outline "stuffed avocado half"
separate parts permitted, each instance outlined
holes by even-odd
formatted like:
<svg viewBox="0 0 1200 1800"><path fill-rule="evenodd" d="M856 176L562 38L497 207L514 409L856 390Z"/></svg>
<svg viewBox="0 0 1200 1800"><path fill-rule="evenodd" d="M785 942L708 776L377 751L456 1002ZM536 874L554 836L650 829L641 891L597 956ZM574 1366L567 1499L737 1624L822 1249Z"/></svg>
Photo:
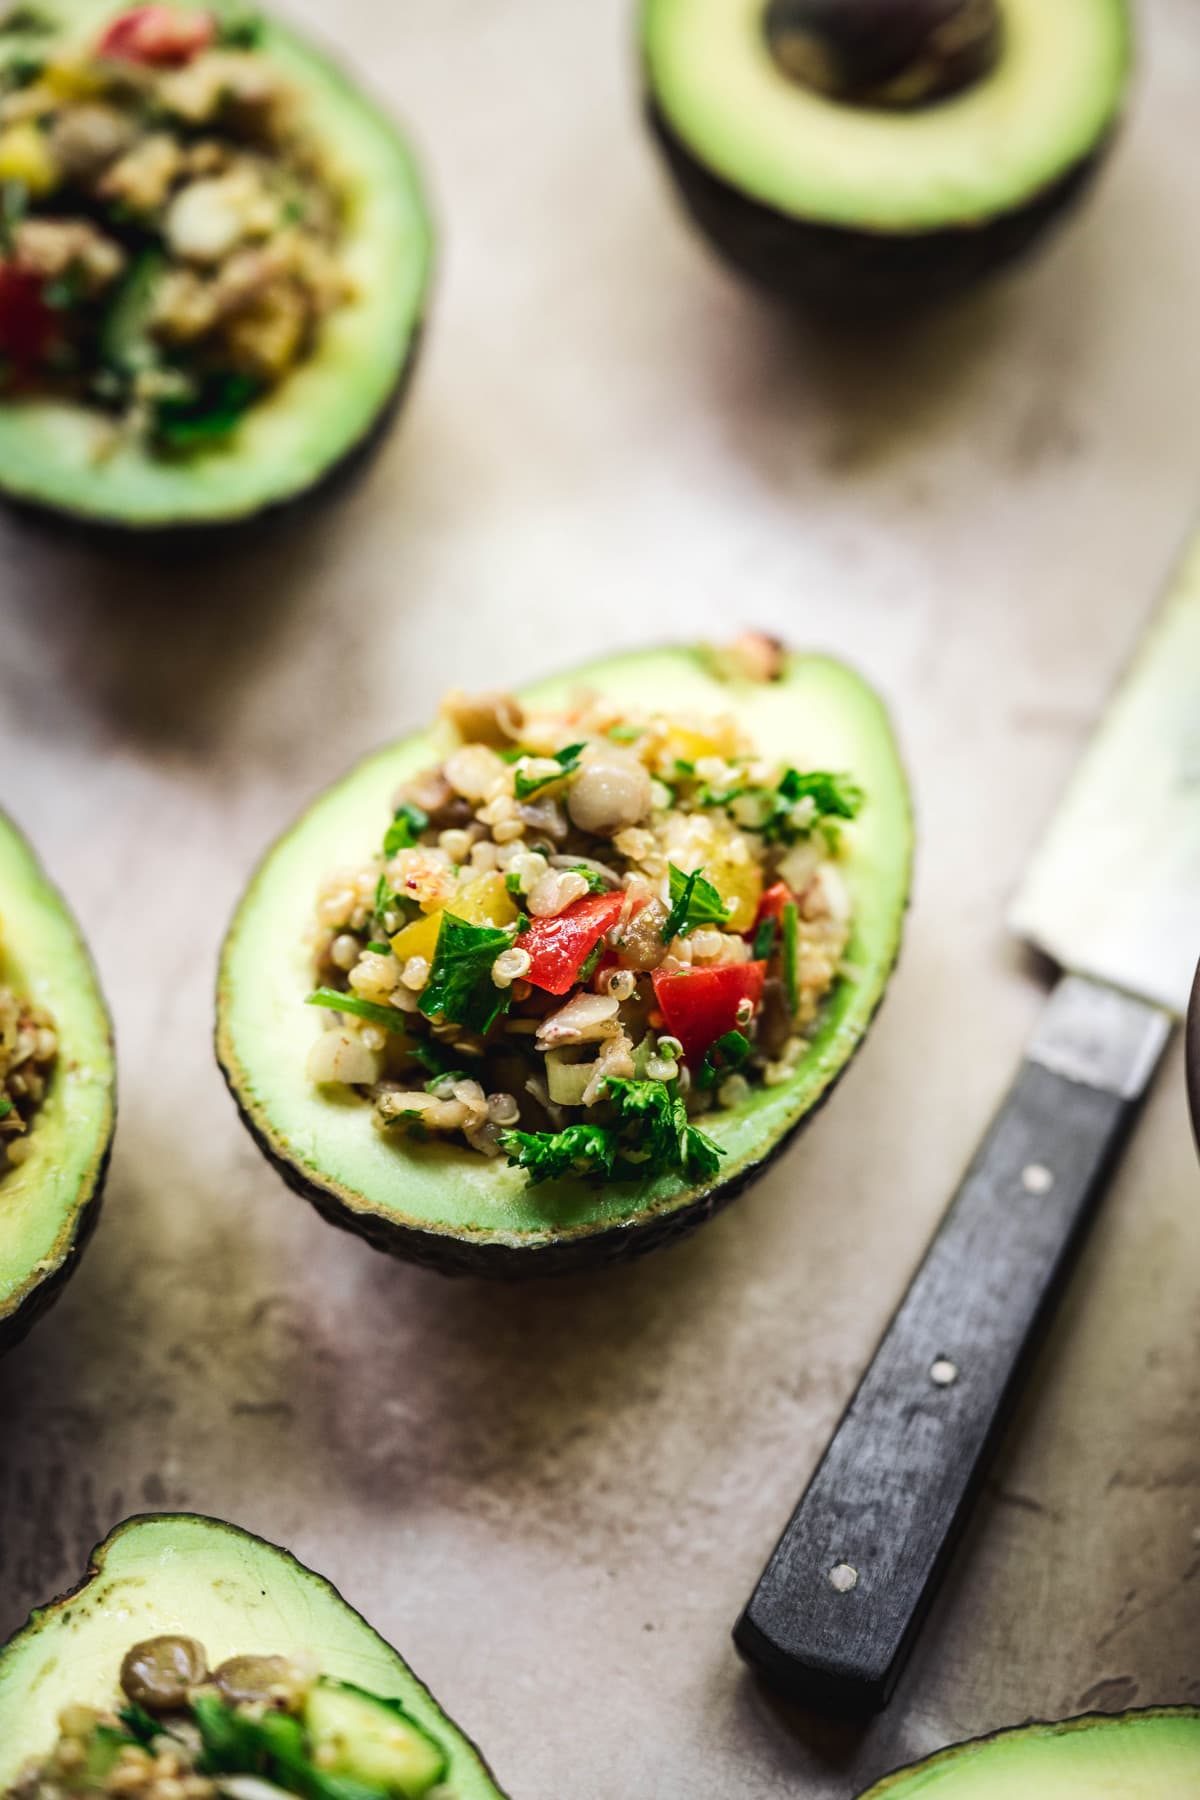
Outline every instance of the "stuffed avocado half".
<svg viewBox="0 0 1200 1800"><path fill-rule="evenodd" d="M1127 0L780 0L643 0L641 38L651 123L692 216L732 265L786 299L843 312L910 306L952 294L1025 250L1082 190L1113 133L1129 77L1132 27Z"/></svg>
<svg viewBox="0 0 1200 1800"><path fill-rule="evenodd" d="M168 1791L198 1800L256 1800L289 1795L316 1800L504 1800L480 1756L399 1656L330 1585L283 1550L221 1521L183 1514L137 1517L121 1525L94 1552L88 1573L74 1591L38 1610L0 1653L0 1793L8 1800L65 1800L78 1794L157 1800Z"/></svg>
<svg viewBox="0 0 1200 1800"><path fill-rule="evenodd" d="M46 8L12 7L0 25L0 493L99 524L142 529L213 526L251 518L311 489L373 439L402 389L420 332L431 263L431 228L412 153L393 124L345 73L293 30L241 4L117 6L110 0L49 0Z"/></svg>
<svg viewBox="0 0 1200 1800"><path fill-rule="evenodd" d="M109 1018L89 954L60 894L51 886L28 844L10 820L0 813L0 1352L16 1343L54 1299L74 1269L98 1216L115 1119L115 1066Z"/></svg>
<svg viewBox="0 0 1200 1800"><path fill-rule="evenodd" d="M443 1269L512 1277L586 1265L648 1249L707 1218L755 1177L829 1092L870 1025L898 952L910 876L911 816L904 770L881 702L856 673L828 657L784 654L759 639L767 666L686 647L617 657L485 708L453 696L436 732L381 749L328 790L268 852L234 918L220 959L216 1052L246 1125L285 1179L330 1218L390 1252ZM462 802L481 764L489 799ZM363 864L387 830L387 858Z"/></svg>
<svg viewBox="0 0 1200 1800"><path fill-rule="evenodd" d="M1120 1715L1087 1715L1058 1724L1035 1724L952 1747L887 1776L862 1796L861 1800L1024 1800L1036 1795L1038 1800L1122 1800L1187 1800L1200 1791L1200 1711L1183 1707L1142 1710Z"/></svg>

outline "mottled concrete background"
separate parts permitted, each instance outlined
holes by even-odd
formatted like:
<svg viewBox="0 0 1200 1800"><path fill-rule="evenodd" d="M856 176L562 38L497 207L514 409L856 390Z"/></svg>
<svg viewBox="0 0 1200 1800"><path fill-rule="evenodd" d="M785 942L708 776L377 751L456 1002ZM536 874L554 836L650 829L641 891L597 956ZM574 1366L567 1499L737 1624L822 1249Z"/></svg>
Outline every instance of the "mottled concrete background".
<svg viewBox="0 0 1200 1800"><path fill-rule="evenodd" d="M922 330L852 345L790 328L717 270L679 223L638 120L627 1L344 0L324 23L420 133L446 239L427 356L401 429L353 495L272 541L180 566L86 549L57 532L5 519L0 617L0 797L28 827L86 923L115 1011L121 1057L121 1117L106 1220L65 1302L0 1369L0 1634L81 1569L89 1545L123 1514L149 1505L208 1509L291 1544L369 1612L485 1746L515 1797L844 1800L882 1769L952 1738L1037 1715L1200 1697L1200 1186L1172 1055L907 1679L889 1713L860 1740L786 1715L742 1676L727 1632L1009 1075L1040 987L1001 931L1004 900L1181 538L1200 484L1199 24L1193 0L1148 0L1145 67L1133 124L1094 206L1032 272ZM622 644L725 631L749 621L853 657L892 697L915 777L923 835L906 958L874 1037L829 1111L758 1189L687 1245L641 1265L520 1293L449 1284L393 1264L322 1224L280 1186L239 1128L209 1053L210 989L223 923L264 840L363 747L422 720L445 683L514 679Z"/></svg>

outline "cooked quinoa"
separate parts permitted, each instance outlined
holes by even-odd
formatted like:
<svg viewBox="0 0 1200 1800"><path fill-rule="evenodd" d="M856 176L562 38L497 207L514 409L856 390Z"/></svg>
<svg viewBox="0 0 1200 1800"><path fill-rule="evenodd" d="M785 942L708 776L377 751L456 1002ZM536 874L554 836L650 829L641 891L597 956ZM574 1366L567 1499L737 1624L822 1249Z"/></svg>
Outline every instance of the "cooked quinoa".
<svg viewBox="0 0 1200 1800"><path fill-rule="evenodd" d="M24 1160L30 1141L30 1128L41 1105L57 1059L58 1043L53 1019L45 1009L18 995L12 988L0 982L0 1173Z"/></svg>
<svg viewBox="0 0 1200 1800"><path fill-rule="evenodd" d="M849 775L800 770L761 755L731 714L710 719L630 709L594 693L578 693L562 710L527 712L511 695L454 693L443 703L438 729L439 759L403 786L379 850L357 866L332 873L318 894L312 940L316 1003L331 1013L307 1060L311 1081L357 1089L385 1133L449 1138L486 1157L506 1156L538 1180L569 1174L619 1179L673 1172L695 1180L714 1174L722 1151L693 1120L743 1102L753 1087L786 1082L803 1056L823 1004L840 975L852 927L852 901L839 864L863 796Z"/></svg>
<svg viewBox="0 0 1200 1800"><path fill-rule="evenodd" d="M115 424L165 452L183 452L226 436L256 401L313 352L323 322L350 292L339 259L341 198L288 83L264 50L253 14L215 14L151 4L116 14L88 45L62 39L51 13L28 7L6 9L0 31L0 389L10 395L49 394L82 401L112 415Z"/></svg>
<svg viewBox="0 0 1200 1800"><path fill-rule="evenodd" d="M395 1701L322 1675L315 1658L246 1654L230 1657L212 1671L203 1644L184 1635L164 1635L132 1645L122 1660L110 1708L70 1704L58 1715L59 1738L46 1754L29 1762L6 1792L5 1800L70 1800L108 1796L112 1800L280 1800L291 1794L318 1800L455 1800L446 1780L446 1749Z"/></svg>

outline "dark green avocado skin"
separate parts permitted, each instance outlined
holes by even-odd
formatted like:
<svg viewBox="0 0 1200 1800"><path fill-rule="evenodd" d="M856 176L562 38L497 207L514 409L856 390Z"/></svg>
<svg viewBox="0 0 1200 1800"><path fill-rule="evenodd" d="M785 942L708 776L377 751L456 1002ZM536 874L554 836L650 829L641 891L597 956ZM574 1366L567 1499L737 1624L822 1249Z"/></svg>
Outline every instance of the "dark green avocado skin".
<svg viewBox="0 0 1200 1800"><path fill-rule="evenodd" d="M390 1221L375 1213L355 1213L306 1175L294 1161L279 1154L243 1103L237 1083L222 1056L219 1035L216 1042L216 1058L242 1121L265 1158L294 1192L309 1202L326 1221L366 1240L375 1249L447 1276L479 1277L504 1282L574 1273L625 1262L684 1239L727 1206L759 1179L827 1104L857 1054L882 1005L882 994L857 1046L816 1103L758 1161L743 1168L736 1177L675 1210L641 1216L622 1229L612 1228L521 1247L414 1229ZM901 940L892 965L893 977L900 961Z"/></svg>
<svg viewBox="0 0 1200 1800"><path fill-rule="evenodd" d="M207 549L235 548L243 541L259 541L264 531L286 530L316 503L335 500L347 494L371 465L405 405L416 370L426 330L424 316L413 329L405 362L391 393L362 438L308 485L256 510L229 518L215 517L174 525L169 523L145 525L115 516L102 518L54 504L0 494L12 511L35 528L48 529L61 538L66 530L78 543L102 548L144 548L152 554L168 553L184 555Z"/></svg>
<svg viewBox="0 0 1200 1800"><path fill-rule="evenodd" d="M0 1319L0 1357L12 1349L23 1340L37 1321L55 1304L78 1265L99 1221L112 1149L112 1131L97 1168L93 1192L77 1214L77 1224L70 1252L55 1273L38 1284L15 1311Z"/></svg>
<svg viewBox="0 0 1200 1800"><path fill-rule="evenodd" d="M967 227L903 235L845 229L792 218L748 196L713 173L676 135L651 96L646 101L648 120L691 218L728 264L779 300L818 314L875 318L890 312L905 313L951 299L1028 253L1086 193L1111 148L1111 133L1091 154L1024 206Z"/></svg>

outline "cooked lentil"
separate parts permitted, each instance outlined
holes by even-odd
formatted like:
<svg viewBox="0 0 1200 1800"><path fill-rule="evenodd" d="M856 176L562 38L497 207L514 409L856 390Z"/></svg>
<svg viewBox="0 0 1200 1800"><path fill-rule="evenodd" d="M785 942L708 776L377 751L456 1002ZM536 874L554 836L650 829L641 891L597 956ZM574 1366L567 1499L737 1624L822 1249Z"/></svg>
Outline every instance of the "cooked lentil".
<svg viewBox="0 0 1200 1800"><path fill-rule="evenodd" d="M86 402L161 451L185 452L230 434L250 407L312 352L324 321L349 294L339 259L342 197L286 79L274 66L251 14L232 20L204 12L150 4L117 14L90 44L66 39L51 25L29 27L32 8L17 8L0 27L0 132L0 393L56 395Z"/></svg>
<svg viewBox="0 0 1200 1800"><path fill-rule="evenodd" d="M562 710L527 713L512 696L451 694L441 707L438 761L404 784L380 850L357 867L330 872L317 897L311 939L317 1003L329 1010L328 1027L313 1043L307 1070L314 1083L351 1085L372 1103L376 1124L390 1132L451 1136L488 1157L505 1154L539 1180L564 1173L613 1179L675 1170L697 1178L715 1171L719 1148L690 1121L791 1076L842 967L853 924L850 892L839 868L863 796L849 776L799 770L761 755L733 717L695 718L627 709L593 693L578 693Z"/></svg>

